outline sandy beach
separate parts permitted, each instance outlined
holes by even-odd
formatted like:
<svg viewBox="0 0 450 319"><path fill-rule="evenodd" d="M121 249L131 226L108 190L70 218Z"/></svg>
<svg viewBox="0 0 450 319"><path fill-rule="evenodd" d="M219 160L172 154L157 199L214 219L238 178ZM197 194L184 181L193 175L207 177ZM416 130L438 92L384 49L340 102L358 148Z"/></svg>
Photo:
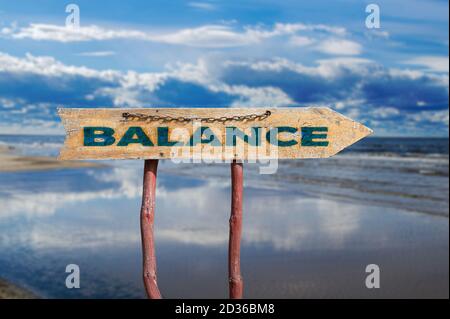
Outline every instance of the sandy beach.
<svg viewBox="0 0 450 319"><path fill-rule="evenodd" d="M38 297L26 290L10 283L0 278L0 299L33 299Z"/></svg>
<svg viewBox="0 0 450 319"><path fill-rule="evenodd" d="M58 169L78 168L103 167L106 165L91 162L71 161L62 161L50 156L38 156L22 155L13 147L6 145L0 145L0 172L9 172L42 171L46 171ZM23 288L4 279L0 278L0 299L31 299L38 298L38 296Z"/></svg>
<svg viewBox="0 0 450 319"><path fill-rule="evenodd" d="M0 145L0 172L15 172L26 171L47 170L67 168L97 167L102 165L90 162L72 161L61 161L53 157L43 156L26 156L17 154L13 148L6 146Z"/></svg>

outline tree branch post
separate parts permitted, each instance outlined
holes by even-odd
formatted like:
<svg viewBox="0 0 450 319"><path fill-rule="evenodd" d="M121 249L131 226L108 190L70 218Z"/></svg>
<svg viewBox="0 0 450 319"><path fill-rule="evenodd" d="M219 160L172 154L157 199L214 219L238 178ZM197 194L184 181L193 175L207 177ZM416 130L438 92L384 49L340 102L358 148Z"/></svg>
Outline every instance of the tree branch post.
<svg viewBox="0 0 450 319"><path fill-rule="evenodd" d="M143 277L145 288L148 298L153 299L161 299L161 295L157 284L156 263L155 248L153 230L154 220L155 202L156 184L158 160L145 160L144 168L143 185L142 203L140 215L143 262Z"/></svg>
<svg viewBox="0 0 450 319"><path fill-rule="evenodd" d="M243 281L240 270L240 245L242 229L242 212L243 190L243 164L232 161L231 166L232 192L231 201L231 213L229 223L229 244L228 259L229 281L229 295L231 299L241 299L243 295Z"/></svg>

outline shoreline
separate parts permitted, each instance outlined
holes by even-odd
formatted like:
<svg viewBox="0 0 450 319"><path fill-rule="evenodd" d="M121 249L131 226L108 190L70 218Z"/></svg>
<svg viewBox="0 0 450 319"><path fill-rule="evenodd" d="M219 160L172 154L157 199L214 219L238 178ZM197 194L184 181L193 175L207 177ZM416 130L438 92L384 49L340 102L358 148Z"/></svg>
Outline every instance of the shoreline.
<svg viewBox="0 0 450 319"><path fill-rule="evenodd" d="M1 278L0 279L0 299L36 299L39 297L38 296L27 290Z"/></svg>
<svg viewBox="0 0 450 319"><path fill-rule="evenodd" d="M14 148L0 145L0 172L14 172L37 171L70 168L102 167L106 165L91 162L73 161L63 161L53 157L43 156L26 156L17 154L14 152Z"/></svg>

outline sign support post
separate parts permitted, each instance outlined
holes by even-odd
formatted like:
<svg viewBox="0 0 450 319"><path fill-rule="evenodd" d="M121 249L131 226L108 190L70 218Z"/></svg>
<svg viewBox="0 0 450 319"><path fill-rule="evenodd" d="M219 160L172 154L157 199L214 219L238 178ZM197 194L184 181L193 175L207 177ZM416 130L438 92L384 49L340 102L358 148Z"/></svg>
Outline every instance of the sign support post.
<svg viewBox="0 0 450 319"><path fill-rule="evenodd" d="M240 270L240 245L242 229L242 213L243 191L243 163L237 163L235 159L231 164L231 177L232 181L231 202L231 211L229 223L229 244L228 259L229 281L229 295L231 299L241 299L243 295L243 282Z"/></svg>
<svg viewBox="0 0 450 319"><path fill-rule="evenodd" d="M143 278L146 291L148 298L153 299L161 299L161 295L157 284L157 280L155 248L153 229L154 223L156 188L156 184L158 160L145 160L144 168L143 185L142 203L140 215L143 263Z"/></svg>

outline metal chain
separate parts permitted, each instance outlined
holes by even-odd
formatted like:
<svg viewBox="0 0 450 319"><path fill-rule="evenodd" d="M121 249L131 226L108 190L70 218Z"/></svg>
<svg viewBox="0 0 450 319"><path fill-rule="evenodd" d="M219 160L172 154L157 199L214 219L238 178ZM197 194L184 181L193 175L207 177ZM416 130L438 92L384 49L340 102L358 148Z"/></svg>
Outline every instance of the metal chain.
<svg viewBox="0 0 450 319"><path fill-rule="evenodd" d="M131 120L144 121L180 122L185 123L193 121L199 121L208 123L219 122L224 123L228 121L242 121L249 120L247 121L263 120L267 118L272 114L268 109L267 111L261 114L253 114L236 116L226 117L225 116L216 118L212 117L186 117L182 116L178 117L167 116L153 115L148 115L140 113L132 113L126 112L122 113L122 117L123 117L125 121Z"/></svg>

